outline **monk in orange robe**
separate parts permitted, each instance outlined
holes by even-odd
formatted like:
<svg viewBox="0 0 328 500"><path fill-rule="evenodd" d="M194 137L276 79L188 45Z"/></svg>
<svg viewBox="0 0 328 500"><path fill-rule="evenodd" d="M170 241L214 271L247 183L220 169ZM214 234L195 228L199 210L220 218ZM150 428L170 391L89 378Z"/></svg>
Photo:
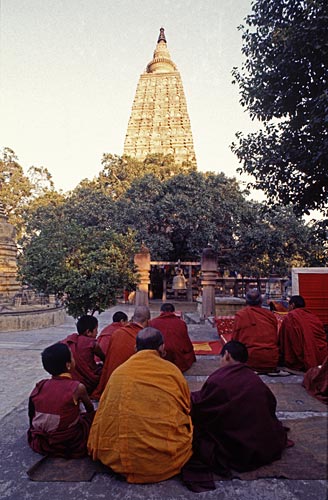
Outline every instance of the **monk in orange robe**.
<svg viewBox="0 0 328 500"><path fill-rule="evenodd" d="M150 326L138 332L136 340L137 352L113 372L103 394L89 435L88 446L89 453L94 460L98 460L116 472L124 476L129 483L150 483L162 481L178 474L192 454L192 427L190 415L190 392L186 381L178 368L162 358L165 349L161 332Z"/></svg>
<svg viewBox="0 0 328 500"><path fill-rule="evenodd" d="M128 317L125 313L121 311L116 311L113 316L113 322L102 329L102 330L97 338L97 341L104 354L106 355L108 348L110 338L113 332L122 327L126 325L128 321ZM95 361L101 361L97 356Z"/></svg>
<svg viewBox="0 0 328 500"><path fill-rule="evenodd" d="M165 303L161 307L161 311L160 316L151 320L149 325L161 331L164 337L166 355L165 359L166 359L172 362L183 372L189 369L196 359L192 343L189 337L186 323L175 315L175 309L173 304Z"/></svg>
<svg viewBox="0 0 328 500"><path fill-rule="evenodd" d="M276 317L272 312L261 307L262 301L261 295L257 289L250 289L246 295L246 307L236 313L233 329L232 339L245 344L248 350L248 359L247 366L259 372L264 373L276 371L279 359L278 338L278 323Z"/></svg>
<svg viewBox="0 0 328 500"><path fill-rule="evenodd" d="M75 360L75 366L71 373L73 379L79 381L84 384L89 394L96 388L99 382L102 368L102 365L97 364L95 360L95 356L99 357L101 361L105 361L105 356L102 350L96 340L98 329L98 320L94 316L88 315L82 315L77 322L77 329L78 333L74 333L70 335L65 339L61 341L69 347Z"/></svg>
<svg viewBox="0 0 328 500"><path fill-rule="evenodd" d="M43 350L42 357L42 362L46 371L52 375L52 379L44 379L37 383L29 398L29 414L30 426L28 432L28 443L35 452L45 455L69 458L79 458L87 455L87 441L94 414L94 407L87 393L85 386L78 381L72 379L70 371L74 368L74 358L69 348L65 344L57 343ZM84 407L87 413L80 413L80 402Z"/></svg>
<svg viewBox="0 0 328 500"><path fill-rule="evenodd" d="M324 361L322 365L315 367L310 368L305 374L302 384L310 394L322 402L328 405L328 355Z"/></svg>
<svg viewBox="0 0 328 500"><path fill-rule="evenodd" d="M114 370L128 359L135 353L137 333L147 325L150 318L150 312L148 307L144 306L137 306L132 319L129 323L113 332L109 342L106 358L102 371L99 383L97 387L92 394L92 399L98 400L103 392L110 377Z"/></svg>
<svg viewBox="0 0 328 500"><path fill-rule="evenodd" d="M304 371L322 364L327 354L327 340L323 325L319 318L314 314L305 308L305 302L302 296L295 295L290 298L289 305L289 310L288 314L283 321L279 333L279 344L281 357L281 361L283 365L294 370Z"/></svg>

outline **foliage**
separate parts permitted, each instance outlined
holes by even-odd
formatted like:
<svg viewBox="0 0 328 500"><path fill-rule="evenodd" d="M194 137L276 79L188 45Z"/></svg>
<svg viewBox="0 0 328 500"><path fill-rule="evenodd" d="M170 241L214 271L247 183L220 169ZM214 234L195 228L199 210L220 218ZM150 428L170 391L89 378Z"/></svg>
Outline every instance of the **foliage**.
<svg viewBox="0 0 328 500"><path fill-rule="evenodd" d="M253 119L257 118L263 122L263 128L258 132L245 136L240 132L236 133L237 143L232 144L232 149L242 164L240 170L253 175L255 179L251 186L265 191L271 203L293 204L295 213L308 213L312 209L327 210L327 200L328 178L327 174L328 156L328 90L327 86L328 72L328 47L327 40L328 4L326 0L255 0L252 5L252 12L246 19L246 26L241 26L243 43L242 51L247 59L240 70L234 68L233 74L240 88L241 104L246 107Z"/></svg>
<svg viewBox="0 0 328 500"><path fill-rule="evenodd" d="M124 194L134 180L138 179L148 174L153 174L157 179L162 180L169 178L182 172L188 172L196 170L194 165L187 163L180 165L174 164L174 159L172 155L164 155L156 154L147 156L144 161L139 161L131 157L108 154L104 154L102 161L103 168L97 177L91 183L88 181L83 181L82 185L88 185L101 190L115 200Z"/></svg>
<svg viewBox="0 0 328 500"><path fill-rule="evenodd" d="M88 313L101 312L116 301L117 294L122 291L124 286L134 282L132 258L134 254L134 239L131 231L122 237L110 228L108 217L111 211L111 201L104 195L84 187L77 190L63 201L38 207L31 215L28 224L28 233L23 242L24 251L20 261L20 272L24 281L39 291L47 293L64 294L66 307L69 314L75 317Z"/></svg>

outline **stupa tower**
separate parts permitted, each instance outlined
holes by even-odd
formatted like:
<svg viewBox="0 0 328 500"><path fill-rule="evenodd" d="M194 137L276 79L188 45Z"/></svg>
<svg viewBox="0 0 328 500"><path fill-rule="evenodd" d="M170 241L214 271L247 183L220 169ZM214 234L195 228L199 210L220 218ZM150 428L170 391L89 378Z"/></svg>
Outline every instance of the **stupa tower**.
<svg viewBox="0 0 328 500"><path fill-rule="evenodd" d="M180 164L187 160L196 166L192 134L182 82L180 74L170 56L163 28L161 30L152 60L147 66L145 71L140 77L127 130L124 147L124 154L142 161L150 154L160 153L165 155L170 154L174 155L176 163Z"/></svg>
<svg viewBox="0 0 328 500"><path fill-rule="evenodd" d="M13 298L17 292L21 291L21 285L18 281L17 276L17 248L15 240L16 236L16 231L13 225L8 222L7 217L4 211L3 205L0 200L0 299L5 301Z"/></svg>

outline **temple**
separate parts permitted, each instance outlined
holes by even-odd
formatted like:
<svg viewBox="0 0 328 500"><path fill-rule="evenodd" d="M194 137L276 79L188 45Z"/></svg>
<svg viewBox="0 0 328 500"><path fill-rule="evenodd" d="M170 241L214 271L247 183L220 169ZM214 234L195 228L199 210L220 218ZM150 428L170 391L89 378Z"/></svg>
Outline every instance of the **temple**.
<svg viewBox="0 0 328 500"><path fill-rule="evenodd" d="M17 247L15 239L16 237L16 231L13 225L11 225L8 221L2 204L0 200L0 301L7 301L13 299L16 294L21 291L21 285L18 281L17 276Z"/></svg>
<svg viewBox="0 0 328 500"><path fill-rule="evenodd" d="M147 66L145 71L140 77L127 130L124 146L124 154L142 161L149 155L156 154L173 155L177 164L188 162L196 167L196 161L190 122L187 110L187 106L180 74L169 53L165 36L164 28L160 28L160 33L153 57Z"/></svg>

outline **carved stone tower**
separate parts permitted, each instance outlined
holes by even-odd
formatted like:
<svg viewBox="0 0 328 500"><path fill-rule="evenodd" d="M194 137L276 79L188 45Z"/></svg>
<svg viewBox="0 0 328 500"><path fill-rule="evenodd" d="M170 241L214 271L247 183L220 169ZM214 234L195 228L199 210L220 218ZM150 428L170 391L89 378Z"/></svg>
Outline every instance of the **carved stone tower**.
<svg viewBox="0 0 328 500"><path fill-rule="evenodd" d="M170 57L164 32L162 27L154 53L153 58L140 78L138 84L126 135L123 154L130 156L142 161L147 155L160 153L165 155L170 154L174 155L176 163L180 164L187 160L196 165L192 134L182 82L180 74Z"/></svg>
<svg viewBox="0 0 328 500"><path fill-rule="evenodd" d="M17 292L21 291L21 285L17 280L17 248L15 240L16 235L16 231L13 225L8 222L1 201L0 202L0 300L7 301L13 298Z"/></svg>

